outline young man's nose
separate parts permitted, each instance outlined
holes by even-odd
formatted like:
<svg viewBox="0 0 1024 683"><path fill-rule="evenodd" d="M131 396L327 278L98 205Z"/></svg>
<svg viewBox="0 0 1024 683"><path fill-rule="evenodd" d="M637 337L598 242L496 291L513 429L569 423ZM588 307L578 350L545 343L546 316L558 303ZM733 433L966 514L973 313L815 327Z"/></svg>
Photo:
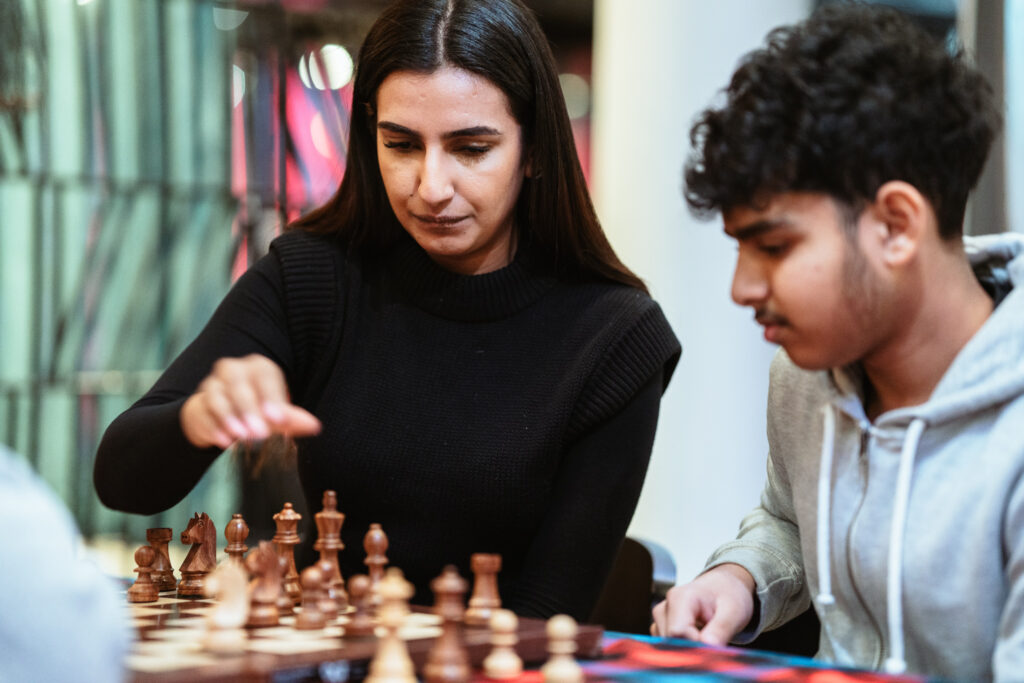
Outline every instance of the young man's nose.
<svg viewBox="0 0 1024 683"><path fill-rule="evenodd" d="M767 280L762 271L756 264L751 263L741 255L737 260L732 281L731 296L736 303L742 306L756 306L766 298L768 290Z"/></svg>

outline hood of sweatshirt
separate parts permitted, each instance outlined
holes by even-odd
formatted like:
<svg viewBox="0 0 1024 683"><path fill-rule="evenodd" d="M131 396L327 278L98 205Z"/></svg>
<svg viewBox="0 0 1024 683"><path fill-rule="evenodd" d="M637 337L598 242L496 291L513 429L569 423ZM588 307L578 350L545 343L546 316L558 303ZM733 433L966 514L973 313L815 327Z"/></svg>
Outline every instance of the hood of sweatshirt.
<svg viewBox="0 0 1024 683"><path fill-rule="evenodd" d="M1004 233L965 239L965 250L978 278L997 302L995 310L982 327L959 352L925 404L893 410L882 417L888 423L900 422L907 425L899 458L889 539L886 600L886 617L890 641L884 668L893 674L906 670L903 624L903 575L906 522L918 446L926 430L984 411L1024 394L1024 234ZM872 433L877 428L868 422L859 396L863 378L858 366L832 370L836 394L831 402L822 408L823 434L818 486L817 549L819 588L815 601L819 610L827 610L835 603L830 578L830 513L836 421L842 413L860 424L866 433Z"/></svg>

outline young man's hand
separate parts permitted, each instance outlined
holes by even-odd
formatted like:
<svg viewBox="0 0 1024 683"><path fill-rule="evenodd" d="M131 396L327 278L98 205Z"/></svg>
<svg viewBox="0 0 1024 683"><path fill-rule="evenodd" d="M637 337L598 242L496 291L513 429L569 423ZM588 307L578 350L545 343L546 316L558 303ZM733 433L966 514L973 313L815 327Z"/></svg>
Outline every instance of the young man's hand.
<svg viewBox="0 0 1024 683"><path fill-rule="evenodd" d="M665 601L658 604L653 611L654 622L651 629L653 635L684 638L713 645L726 645L733 637L747 626L753 616L755 581L747 570L737 564L722 564L704 573L688 584L676 586L669 590Z"/></svg>

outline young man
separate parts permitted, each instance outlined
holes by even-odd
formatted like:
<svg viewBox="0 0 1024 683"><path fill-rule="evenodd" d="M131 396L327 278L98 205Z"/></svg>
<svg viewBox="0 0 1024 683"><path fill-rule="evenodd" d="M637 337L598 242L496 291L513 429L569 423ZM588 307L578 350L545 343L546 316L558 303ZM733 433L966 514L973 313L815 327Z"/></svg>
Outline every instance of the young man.
<svg viewBox="0 0 1024 683"><path fill-rule="evenodd" d="M696 211L722 213L726 233L739 243L731 297L753 309L767 339L782 347L770 370L768 479L759 506L743 520L737 539L720 547L694 582L674 588L655 610L654 632L712 643L744 642L793 618L812 601L822 623L818 657L842 664L968 679L1020 680L1024 673L1024 285L1024 246L1010 235L964 245L962 227L967 195L976 182L1000 121L991 91L977 72L892 10L842 5L825 8L803 24L777 30L735 72L722 107L706 110L693 129L696 151L687 168L687 199Z"/></svg>

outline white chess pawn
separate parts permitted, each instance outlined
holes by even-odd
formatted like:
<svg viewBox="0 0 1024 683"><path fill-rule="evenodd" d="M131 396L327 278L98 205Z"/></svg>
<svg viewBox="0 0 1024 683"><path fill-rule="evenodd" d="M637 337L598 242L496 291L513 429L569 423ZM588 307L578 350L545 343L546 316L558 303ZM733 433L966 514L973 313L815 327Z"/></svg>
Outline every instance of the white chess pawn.
<svg viewBox="0 0 1024 683"><path fill-rule="evenodd" d="M398 635L399 630L409 612L408 601L414 591L411 583L405 580L400 569L393 567L388 569L378 586L381 603L378 613L381 622L387 633L380 641L376 652L370 664L369 676L365 679L366 683L417 683L414 666L404 642Z"/></svg>
<svg viewBox="0 0 1024 683"><path fill-rule="evenodd" d="M518 619L512 611L505 609L494 610L490 620L492 650L484 660L483 665L485 674L488 678L497 679L510 679L518 677L522 672L522 661L515 651L515 646L518 641L517 629L518 625Z"/></svg>
<svg viewBox="0 0 1024 683"><path fill-rule="evenodd" d="M582 683L584 679L583 670L573 657L576 647L575 639L578 631L577 625L574 619L567 615L556 615L548 620L546 627L548 642L549 659L541 669L542 676L545 683Z"/></svg>
<svg viewBox="0 0 1024 683"><path fill-rule="evenodd" d="M248 635L244 628L249 616L248 576L246 572L238 563L231 561L222 564L211 574L206 577L204 588L208 596L217 598L215 605L206 616L207 630L202 639L203 649L222 654L233 654L245 651Z"/></svg>

